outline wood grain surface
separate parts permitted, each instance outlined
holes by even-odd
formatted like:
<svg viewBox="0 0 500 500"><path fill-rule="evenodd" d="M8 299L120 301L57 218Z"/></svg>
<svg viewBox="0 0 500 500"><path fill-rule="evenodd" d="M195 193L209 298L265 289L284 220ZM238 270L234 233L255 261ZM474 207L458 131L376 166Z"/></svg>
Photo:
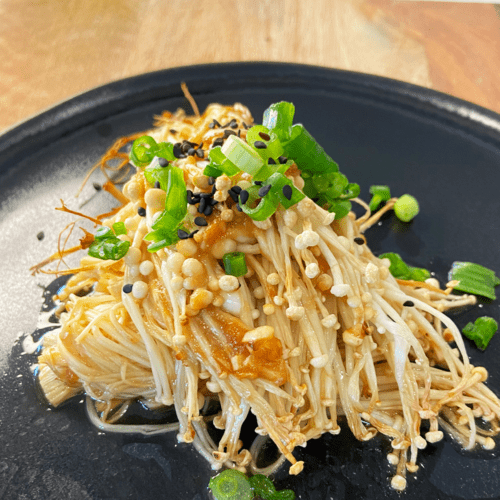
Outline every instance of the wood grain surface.
<svg viewBox="0 0 500 500"><path fill-rule="evenodd" d="M1 0L0 5L0 47L3 55L0 70L0 132L40 111L74 95L117 79L155 70L193 64L229 61L275 61L304 63L364 72L399 79L445 92L500 112L500 18L498 6L491 4L382 0L182 0Z"/></svg>

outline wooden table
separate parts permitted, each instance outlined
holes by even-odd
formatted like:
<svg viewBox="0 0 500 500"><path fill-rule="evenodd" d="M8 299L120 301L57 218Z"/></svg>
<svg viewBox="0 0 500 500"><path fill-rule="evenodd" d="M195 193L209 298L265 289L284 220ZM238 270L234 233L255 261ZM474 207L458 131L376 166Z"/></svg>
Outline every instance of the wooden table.
<svg viewBox="0 0 500 500"><path fill-rule="evenodd" d="M312 64L382 75L436 89L500 112L500 8L492 4L379 0L157 0L69 0L61 1L3 0L0 5L0 44L2 55L0 70L0 132L22 120L76 94L117 79L164 68L203 63L230 61L280 61Z"/></svg>

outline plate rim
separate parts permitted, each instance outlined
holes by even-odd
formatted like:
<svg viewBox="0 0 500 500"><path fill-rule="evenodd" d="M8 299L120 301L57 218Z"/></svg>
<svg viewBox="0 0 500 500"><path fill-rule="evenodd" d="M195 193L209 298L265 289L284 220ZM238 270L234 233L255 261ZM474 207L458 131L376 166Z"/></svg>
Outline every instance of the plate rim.
<svg viewBox="0 0 500 500"><path fill-rule="evenodd" d="M66 99L10 127L0 135L0 174L4 174L21 154L25 158L42 146L74 131L136 106L168 98L183 98L180 82L185 81L194 97L208 94L215 88L238 89L245 85L275 87L302 88L307 81L308 88L333 93L340 93L353 98L367 99L374 104L396 106L402 111L412 112L423 118L446 125L472 136L495 148L500 150L500 114L478 105L439 91L399 80L355 71L296 63L251 61L253 62L225 62L174 67L136 75L106 83Z"/></svg>

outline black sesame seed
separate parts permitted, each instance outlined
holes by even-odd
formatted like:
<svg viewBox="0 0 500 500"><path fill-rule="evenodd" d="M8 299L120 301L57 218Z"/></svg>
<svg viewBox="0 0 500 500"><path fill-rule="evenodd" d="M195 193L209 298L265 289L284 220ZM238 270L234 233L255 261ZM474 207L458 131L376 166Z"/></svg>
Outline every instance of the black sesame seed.
<svg viewBox="0 0 500 500"><path fill-rule="evenodd" d="M260 186L263 184L263 181L254 181L254 184Z"/></svg>
<svg viewBox="0 0 500 500"><path fill-rule="evenodd" d="M209 176L208 180L208 184L210 185L214 185L215 183L215 178L211 176Z"/></svg>
<svg viewBox="0 0 500 500"><path fill-rule="evenodd" d="M413 301L408 300L403 303L403 306L408 307L413 307L415 305Z"/></svg>
<svg viewBox="0 0 500 500"><path fill-rule="evenodd" d="M157 180L154 185L155 188L158 189L161 187L160 184L159 180L158 182Z"/></svg>
<svg viewBox="0 0 500 500"><path fill-rule="evenodd" d="M232 130L225 130L224 133L224 138L226 138L232 135L236 135L236 133Z"/></svg>
<svg viewBox="0 0 500 500"><path fill-rule="evenodd" d="M181 229L178 229L177 234L178 236L181 240L186 239L189 237L189 234L185 231Z"/></svg>
<svg viewBox="0 0 500 500"><path fill-rule="evenodd" d="M224 142L224 139L220 137L213 141L213 147L222 146Z"/></svg>
<svg viewBox="0 0 500 500"><path fill-rule="evenodd" d="M133 286L132 284L125 284L122 289L124 293L131 293Z"/></svg>
<svg viewBox="0 0 500 500"><path fill-rule="evenodd" d="M158 162L159 166L164 168L165 167L169 165L169 161L167 159L160 157L159 159L158 157ZM175 153L174 154L175 156Z"/></svg>
<svg viewBox="0 0 500 500"><path fill-rule="evenodd" d="M264 185L259 189L258 194L261 197L265 197L269 192L270 191L272 186L270 185Z"/></svg>
<svg viewBox="0 0 500 500"><path fill-rule="evenodd" d="M193 192L191 190L187 190L187 203L191 205L193 205L197 202L193 199Z"/></svg>
<svg viewBox="0 0 500 500"><path fill-rule="evenodd" d="M236 204L236 207L239 212L242 212L243 211L240 205L238 204Z"/></svg>
<svg viewBox="0 0 500 500"><path fill-rule="evenodd" d="M194 221L195 225L202 227L203 226L207 226L208 224L206 220L202 217L198 217L200 216L196 217L195 217Z"/></svg>
<svg viewBox="0 0 500 500"><path fill-rule="evenodd" d="M179 155L179 159L182 159L187 158L188 155L184 153L182 153Z"/></svg>
<svg viewBox="0 0 500 500"><path fill-rule="evenodd" d="M231 188L235 193L239 194L242 190L242 188L240 186L236 185Z"/></svg>
<svg viewBox="0 0 500 500"><path fill-rule="evenodd" d="M200 193L194 193L193 196L193 201L194 199L195 203L199 203L199 202L201 198L201 197Z"/></svg>
<svg viewBox="0 0 500 500"><path fill-rule="evenodd" d="M269 158L268 160L268 164L270 164L275 165L276 163L276 162L273 158Z"/></svg>
<svg viewBox="0 0 500 500"><path fill-rule="evenodd" d="M188 238L193 238L194 236L198 231L199 230L194 230L193 232L189 233Z"/></svg>
<svg viewBox="0 0 500 500"><path fill-rule="evenodd" d="M270 135L266 133L262 132L259 132L259 136L265 141L270 141L271 139Z"/></svg>
<svg viewBox="0 0 500 500"><path fill-rule="evenodd" d="M355 237L353 241L357 244L360 245L361 245L365 243L365 240L361 237Z"/></svg>
<svg viewBox="0 0 500 500"><path fill-rule="evenodd" d="M212 215L213 211L213 206L211 205L207 205L203 211L203 213L205 216L209 216Z"/></svg>
<svg viewBox="0 0 500 500"><path fill-rule="evenodd" d="M200 198L211 198L212 196L212 194L211 193L207 193L203 192L204 193L199 193Z"/></svg>
<svg viewBox="0 0 500 500"><path fill-rule="evenodd" d="M138 215L142 217L146 216L146 209L142 207L139 207L137 210Z"/></svg>
<svg viewBox="0 0 500 500"><path fill-rule="evenodd" d="M170 129L170 133L172 134L176 134L177 132L178 131L174 129Z"/></svg>
<svg viewBox="0 0 500 500"><path fill-rule="evenodd" d="M212 196L216 193L217 189L215 184L214 183L211 191Z"/></svg>
<svg viewBox="0 0 500 500"><path fill-rule="evenodd" d="M198 213L204 213L204 211L207 206L207 199L205 198L201 198L200 201L198 208Z"/></svg>
<svg viewBox="0 0 500 500"><path fill-rule="evenodd" d="M255 141L254 143L254 147L258 149L266 149L267 147L267 146L264 142L260 141Z"/></svg>
<svg viewBox="0 0 500 500"><path fill-rule="evenodd" d="M289 159L283 156L280 156L278 159L279 163L281 164L285 164L288 160Z"/></svg>
<svg viewBox="0 0 500 500"><path fill-rule="evenodd" d="M196 149L196 155L200 158L204 158L204 151L201 149Z"/></svg>
<svg viewBox="0 0 500 500"><path fill-rule="evenodd" d="M241 129L238 129L238 131L237 136L240 137L241 137Z"/></svg>
<svg viewBox="0 0 500 500"><path fill-rule="evenodd" d="M189 149L193 148L192 147L191 145L188 141L184 141L182 144L181 149L183 153L188 153Z"/></svg>
<svg viewBox="0 0 500 500"><path fill-rule="evenodd" d="M292 190L291 186L287 185L284 185L282 189L283 194L287 200L291 200L293 191Z"/></svg>
<svg viewBox="0 0 500 500"><path fill-rule="evenodd" d="M242 190L239 194L240 203L244 205L248 201L249 195L248 191L244 190Z"/></svg>
<svg viewBox="0 0 500 500"><path fill-rule="evenodd" d="M213 119L213 121L209 124L209 128L214 129L212 128L218 127L220 128L221 126L219 122L215 119Z"/></svg>
<svg viewBox="0 0 500 500"><path fill-rule="evenodd" d="M229 124L230 127L234 129L238 128L238 125L236 119L232 119Z"/></svg>
<svg viewBox="0 0 500 500"><path fill-rule="evenodd" d="M242 124L245 129L249 129L251 127L248 125L244 122L242 122Z"/></svg>
<svg viewBox="0 0 500 500"><path fill-rule="evenodd" d="M228 192L233 201L237 203L238 201L238 193L236 193L233 189L229 189Z"/></svg>
<svg viewBox="0 0 500 500"><path fill-rule="evenodd" d="M196 152L196 150L195 149L191 147L187 152L188 156L194 156Z"/></svg>
<svg viewBox="0 0 500 500"><path fill-rule="evenodd" d="M94 181L93 186L96 191L100 191L102 188L102 187L99 183L95 182Z"/></svg>
<svg viewBox="0 0 500 500"><path fill-rule="evenodd" d="M215 206L218 202L218 201L212 198L212 199L209 200L210 207L211 206Z"/></svg>
<svg viewBox="0 0 500 500"><path fill-rule="evenodd" d="M40 241L44 239L44 235L45 236L43 231L41 231L36 235L38 240Z"/></svg>
<svg viewBox="0 0 500 500"><path fill-rule="evenodd" d="M176 158L181 158L182 156L182 154L181 143L175 143L173 147L173 153Z"/></svg>

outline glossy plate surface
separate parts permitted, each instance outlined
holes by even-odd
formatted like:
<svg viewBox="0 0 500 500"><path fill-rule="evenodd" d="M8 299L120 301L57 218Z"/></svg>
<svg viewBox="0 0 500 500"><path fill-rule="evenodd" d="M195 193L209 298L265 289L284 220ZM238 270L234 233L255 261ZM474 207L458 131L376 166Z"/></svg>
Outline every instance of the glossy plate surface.
<svg viewBox="0 0 500 500"><path fill-rule="evenodd" d="M54 210L60 199L71 200L86 173L115 138L151 127L153 114L182 107L190 111L179 84L186 81L201 110L211 102L247 104L258 123L266 106L281 99L295 102L297 122L302 122L338 163L351 182L359 182L365 200L371 184L389 184L394 195L411 193L421 202L421 214L409 225L398 224L391 216L366 234L373 252L398 251L409 264L432 269L443 284L453 260L480 262L500 275L500 194L500 116L466 102L412 85L366 75L314 67L281 64L243 63L181 68L143 75L101 87L67 101L5 133L0 139L0 251L2 266L0 325L0 498L5 499L198 499L208 498L207 486L212 470L189 445L177 444L174 435L152 437L101 434L89 424L81 402L50 412L37 400L29 368L35 358L22 350L28 348L27 335L35 331L43 297L43 287L51 281L47 276L30 277L29 267L55 251L59 230L70 221L69 217ZM285 467L276 475L277 488L293 488L302 499L480 499L500 497L500 459L498 451L466 453L450 438L421 452L419 473L408 476L407 490L400 495L390 489L391 470L385 458L390 446L386 440L377 438L367 443L357 443L345 426L339 436L327 435L296 451L297 458L305 460L305 471L298 477L288 478ZM500 394L500 333L483 353L466 341L473 364L486 366L490 373L489 386ZM481 314L500 319L499 300L453 316L460 327ZM95 214L109 203L106 193L93 191L91 182L80 197ZM42 230L45 236L40 242L36 235Z"/></svg>

